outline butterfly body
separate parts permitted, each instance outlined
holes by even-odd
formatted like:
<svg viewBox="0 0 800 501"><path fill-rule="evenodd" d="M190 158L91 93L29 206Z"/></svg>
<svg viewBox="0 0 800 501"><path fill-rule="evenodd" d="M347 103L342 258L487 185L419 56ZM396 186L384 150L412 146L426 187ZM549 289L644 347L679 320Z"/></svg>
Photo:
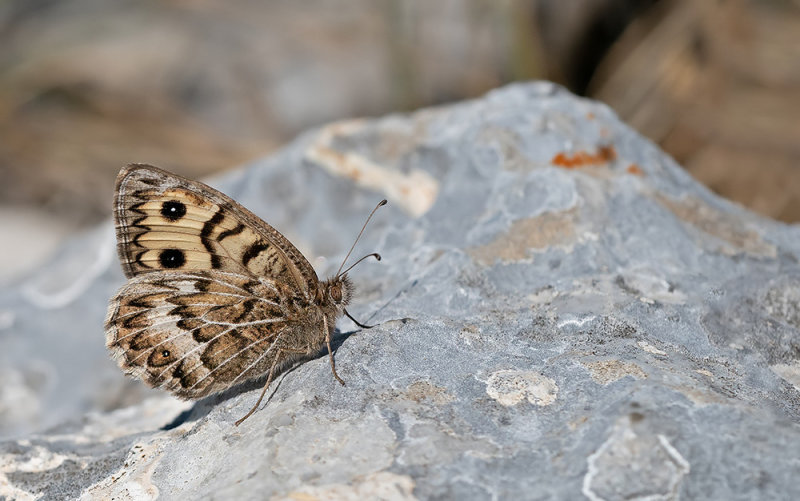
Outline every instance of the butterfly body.
<svg viewBox="0 0 800 501"><path fill-rule="evenodd" d="M268 383L283 365L318 354L330 342L337 319L343 314L354 290L345 273L321 282L304 256L278 231L223 194L199 182L188 180L151 166L135 164L125 168L118 175L114 213L119 257L128 281L111 300L106 321L106 345L124 372L185 399L197 399L245 381L268 374Z"/></svg>

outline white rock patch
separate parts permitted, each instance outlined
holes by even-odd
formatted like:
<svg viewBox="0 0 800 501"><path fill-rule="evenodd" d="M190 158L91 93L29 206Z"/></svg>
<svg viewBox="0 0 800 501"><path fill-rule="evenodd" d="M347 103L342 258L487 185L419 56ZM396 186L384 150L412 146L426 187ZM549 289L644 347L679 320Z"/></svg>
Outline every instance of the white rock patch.
<svg viewBox="0 0 800 501"><path fill-rule="evenodd" d="M535 405L544 406L552 404L557 399L558 388L554 380L532 371L510 370L502 370L492 373L487 382L487 394L504 406L514 406L525 400Z"/></svg>

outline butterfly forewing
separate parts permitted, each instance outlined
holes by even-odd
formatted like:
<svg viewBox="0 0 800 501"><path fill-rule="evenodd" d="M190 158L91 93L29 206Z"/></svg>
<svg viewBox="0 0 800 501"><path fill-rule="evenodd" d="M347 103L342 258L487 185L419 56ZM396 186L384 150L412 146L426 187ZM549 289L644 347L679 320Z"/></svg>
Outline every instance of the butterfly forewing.
<svg viewBox="0 0 800 501"><path fill-rule="evenodd" d="M281 338L290 336L297 314L293 292L278 282L260 280L244 275L212 270L188 272L153 272L133 278L113 297L106 324L107 344L115 358L127 373L142 379L152 386L168 390L183 398L198 398L224 389L234 384L265 373L274 360L275 347L280 345Z"/></svg>
<svg viewBox="0 0 800 501"><path fill-rule="evenodd" d="M275 229L223 194L203 184L168 173L155 167L135 164L123 169L118 176L115 204L115 220L119 254L126 276L133 277L143 273L162 270L186 271L195 270L212 270L264 277L294 286L299 291L307 295L313 294L318 286L318 279L312 267L297 249Z"/></svg>

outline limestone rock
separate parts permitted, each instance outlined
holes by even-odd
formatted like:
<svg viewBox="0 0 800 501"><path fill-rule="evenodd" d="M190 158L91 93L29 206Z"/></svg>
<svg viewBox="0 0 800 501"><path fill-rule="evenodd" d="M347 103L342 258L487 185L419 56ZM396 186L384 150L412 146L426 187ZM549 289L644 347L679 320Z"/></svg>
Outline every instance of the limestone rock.
<svg viewBox="0 0 800 501"><path fill-rule="evenodd" d="M336 359L345 387L334 381L324 354L281 376L259 411L237 428L232 424L256 402L260 384L249 384L195 403L182 402L125 378L105 353L102 324L108 298L122 283L110 223L75 239L46 267L0 295L0 425L0 497L19 499L202 499L800 499L800 331L800 228L761 218L710 193L649 142L624 125L602 104L577 98L551 83L530 83L501 88L475 101L374 120L336 123L305 134L281 152L213 183L285 233L309 257L321 276L334 272L370 208L385 196L391 204L376 216L359 247L362 253L379 251L385 259L360 265L351 275L359 290L351 314L376 328L360 331L346 319L339 322Z"/></svg>

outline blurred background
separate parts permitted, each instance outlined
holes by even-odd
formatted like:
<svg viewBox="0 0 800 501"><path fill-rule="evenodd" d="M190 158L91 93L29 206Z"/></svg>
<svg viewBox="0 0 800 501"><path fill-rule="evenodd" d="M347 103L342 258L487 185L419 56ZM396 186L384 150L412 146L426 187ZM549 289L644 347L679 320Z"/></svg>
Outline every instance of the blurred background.
<svg viewBox="0 0 800 501"><path fill-rule="evenodd" d="M628 123L665 149L710 189L770 217L793 223L800 220L800 0L309 0L299 1L227 0L2 0L0 9L0 284L39 264L63 238L110 217L115 173L128 162L148 162L197 179L266 155L308 128L342 118L380 115L480 96L488 90L516 80L545 79L559 82L577 94L605 101Z"/></svg>

